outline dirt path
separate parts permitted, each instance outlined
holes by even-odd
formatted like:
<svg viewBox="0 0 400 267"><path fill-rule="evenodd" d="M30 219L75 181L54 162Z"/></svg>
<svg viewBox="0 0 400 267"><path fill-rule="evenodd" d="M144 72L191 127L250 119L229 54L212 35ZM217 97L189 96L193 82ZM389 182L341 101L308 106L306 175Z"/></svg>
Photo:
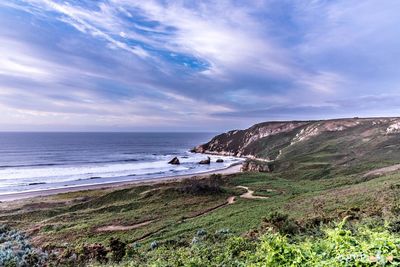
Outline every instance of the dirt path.
<svg viewBox="0 0 400 267"><path fill-rule="evenodd" d="M142 227L148 225L155 220L151 220L133 225L128 226L116 225L112 225L101 227L96 229L97 233L98 232L123 231L130 230ZM203 211L197 214L185 218L185 220L190 220L210 213L218 209L235 203L237 197L233 196L229 196L224 203L221 204ZM254 191L245 186L238 186L236 187L244 189L248 191L240 196L241 198L250 199L267 199L270 197L258 196L254 196ZM141 241L160 232L173 225L166 225L152 232L146 234L136 239L135 241ZM158 189L151 189L140 193L145 194L152 191Z"/></svg>
<svg viewBox="0 0 400 267"><path fill-rule="evenodd" d="M377 176L388 173L393 172L400 170L400 164L395 164L397 165L394 165L378 169L377 169L370 171L363 175L363 177L376 176Z"/></svg>
<svg viewBox="0 0 400 267"><path fill-rule="evenodd" d="M150 220L144 222L132 225L127 226L117 225L112 225L101 227L96 229L96 232L102 232L119 231L123 231L130 230L142 227L143 226L145 226L153 222L155 220Z"/></svg>
<svg viewBox="0 0 400 267"><path fill-rule="evenodd" d="M249 199L267 199L270 197L258 196L254 196L254 191L250 190L248 187L244 186L237 186L237 188L241 188L247 190L247 192L239 196L242 198Z"/></svg>
<svg viewBox="0 0 400 267"><path fill-rule="evenodd" d="M230 196L229 198L228 196L227 203L229 205L235 203L235 196Z"/></svg>
<svg viewBox="0 0 400 267"><path fill-rule="evenodd" d="M235 196L229 196L226 201L225 203L219 205L208 209L197 214L186 218L187 219L191 219L199 217L214 211L217 209L224 207L228 205L234 204L235 202Z"/></svg>

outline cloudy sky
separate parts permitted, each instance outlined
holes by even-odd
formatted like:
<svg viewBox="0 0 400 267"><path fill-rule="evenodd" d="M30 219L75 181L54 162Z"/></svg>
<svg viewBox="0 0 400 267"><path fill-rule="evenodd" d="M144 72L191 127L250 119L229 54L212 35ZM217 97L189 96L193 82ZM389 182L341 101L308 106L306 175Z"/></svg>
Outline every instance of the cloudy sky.
<svg viewBox="0 0 400 267"><path fill-rule="evenodd" d="M100 0L7 0L0 3L0 130L19 131L217 131L247 127L256 122L271 120L312 119L361 116L394 116L400 114L400 0L301 0L204 1Z"/></svg>

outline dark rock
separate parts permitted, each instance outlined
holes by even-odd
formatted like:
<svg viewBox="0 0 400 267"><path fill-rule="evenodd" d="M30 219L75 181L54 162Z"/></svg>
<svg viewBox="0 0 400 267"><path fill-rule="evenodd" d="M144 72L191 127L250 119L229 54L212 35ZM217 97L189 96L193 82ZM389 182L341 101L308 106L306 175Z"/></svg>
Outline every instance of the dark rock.
<svg viewBox="0 0 400 267"><path fill-rule="evenodd" d="M216 162L219 163L223 163L225 161L222 159L217 159Z"/></svg>
<svg viewBox="0 0 400 267"><path fill-rule="evenodd" d="M211 162L210 156L209 158L208 156L206 160L202 160L198 163L201 164L210 164Z"/></svg>
<svg viewBox="0 0 400 267"><path fill-rule="evenodd" d="M179 159L176 157L173 158L173 159L168 162L168 164L179 165L180 163Z"/></svg>

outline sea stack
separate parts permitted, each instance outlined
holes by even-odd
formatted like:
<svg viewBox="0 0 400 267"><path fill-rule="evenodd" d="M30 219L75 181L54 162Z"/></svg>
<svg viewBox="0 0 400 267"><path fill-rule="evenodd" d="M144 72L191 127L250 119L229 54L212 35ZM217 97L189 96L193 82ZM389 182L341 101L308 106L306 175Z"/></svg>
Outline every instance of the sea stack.
<svg viewBox="0 0 400 267"><path fill-rule="evenodd" d="M179 159L176 157L173 158L173 159L168 162L168 164L179 165L180 163Z"/></svg>
<svg viewBox="0 0 400 267"><path fill-rule="evenodd" d="M211 162L211 161L210 157L207 157L207 159L203 160L200 161L199 164L210 164Z"/></svg>

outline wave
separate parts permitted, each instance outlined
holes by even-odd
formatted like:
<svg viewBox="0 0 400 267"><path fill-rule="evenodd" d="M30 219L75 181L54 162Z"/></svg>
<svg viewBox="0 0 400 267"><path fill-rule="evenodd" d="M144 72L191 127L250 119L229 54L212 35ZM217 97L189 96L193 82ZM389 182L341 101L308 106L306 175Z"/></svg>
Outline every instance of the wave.
<svg viewBox="0 0 400 267"><path fill-rule="evenodd" d="M129 162L136 162L141 160L139 159L134 158L136 159L126 159L114 160L94 161L77 161L62 163L46 163L30 164L10 165L0 165L0 169L11 168L18 168L37 167L42 167L61 166L71 165L82 164L98 164L115 163L122 162L120 163Z"/></svg>
<svg viewBox="0 0 400 267"><path fill-rule="evenodd" d="M0 165L0 169L3 168L15 168L32 167L38 167L55 166L60 164L50 163L43 163L41 164L29 164L13 165Z"/></svg>
<svg viewBox="0 0 400 267"><path fill-rule="evenodd" d="M163 177L178 175L195 174L213 170L222 169L227 167L238 160L232 157L224 157L224 163L215 163L216 158L220 158L219 156L211 157L212 161L211 165L199 165L198 162L206 156L204 155L195 154L188 156L186 154L179 157L182 165L173 166L168 163L172 155L164 156L157 155L157 158L162 158L162 160L152 161L142 161L134 160L127 162L88 164L68 166L57 166L51 165L45 166L18 168L0 169L0 193L6 191L26 191L35 188L40 188L44 189L51 188L69 187L77 185L88 184L98 184L141 179Z"/></svg>
<svg viewBox="0 0 400 267"><path fill-rule="evenodd" d="M71 166L45 166L8 169L0 169L0 181L18 179L33 179L47 178L55 182L57 181L70 180L74 178L73 180L77 180L80 178L101 177L114 177L127 176L132 174L139 175L144 175L160 171L168 171L171 166L165 161L141 162L125 162L123 163L103 164L90 164ZM177 166L173 169L182 171L189 168L182 166Z"/></svg>

